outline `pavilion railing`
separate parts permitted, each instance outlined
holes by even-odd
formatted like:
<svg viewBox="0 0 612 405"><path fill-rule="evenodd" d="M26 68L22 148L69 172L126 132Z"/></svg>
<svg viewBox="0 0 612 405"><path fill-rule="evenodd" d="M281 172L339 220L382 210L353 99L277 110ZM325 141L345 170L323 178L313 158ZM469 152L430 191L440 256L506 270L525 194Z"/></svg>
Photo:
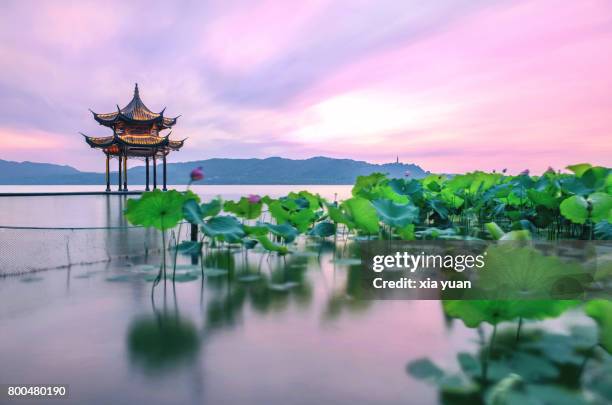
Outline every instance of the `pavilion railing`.
<svg viewBox="0 0 612 405"><path fill-rule="evenodd" d="M0 277L53 269L65 268L75 265L109 262L114 260L159 253L161 249L161 236L157 230L140 227L96 227L68 228L0 226ZM189 238L190 227L183 226L180 238Z"/></svg>

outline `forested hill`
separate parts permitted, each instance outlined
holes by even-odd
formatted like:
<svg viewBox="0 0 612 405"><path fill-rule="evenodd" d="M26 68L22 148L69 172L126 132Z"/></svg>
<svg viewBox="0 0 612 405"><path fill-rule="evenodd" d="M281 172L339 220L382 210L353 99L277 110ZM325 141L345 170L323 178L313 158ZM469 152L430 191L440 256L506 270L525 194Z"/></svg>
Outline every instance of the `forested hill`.
<svg viewBox="0 0 612 405"><path fill-rule="evenodd" d="M420 178L428 173L415 164L394 163L376 164L348 159L339 159L320 157L298 160L275 157L263 159L227 159L217 158L198 161L175 163L168 163L168 184L183 184L188 181L190 170L201 165L205 174L205 184L353 184L356 177L376 172L388 173L392 177L404 177L407 171L411 177ZM38 184L45 185L104 184L104 173L82 172L72 167L45 163L15 162L0 160L0 184ZM145 177L143 165L128 169L129 184L143 184ZM161 183L161 167L158 166L158 182ZM116 183L116 173L112 172L112 182Z"/></svg>

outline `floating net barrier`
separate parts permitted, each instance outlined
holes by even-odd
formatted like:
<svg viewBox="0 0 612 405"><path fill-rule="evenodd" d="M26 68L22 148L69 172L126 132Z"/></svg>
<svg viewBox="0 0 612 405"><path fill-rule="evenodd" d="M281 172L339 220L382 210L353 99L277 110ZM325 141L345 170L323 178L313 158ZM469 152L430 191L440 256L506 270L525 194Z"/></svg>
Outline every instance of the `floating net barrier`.
<svg viewBox="0 0 612 405"><path fill-rule="evenodd" d="M150 228L136 227L84 227L80 228L0 226L0 277L66 267L73 265L106 262L121 258L126 258L147 255L151 253L157 253L161 251L161 236L159 231ZM181 232L180 239L189 238L190 226L183 226ZM170 236L172 231L168 231L168 241Z"/></svg>

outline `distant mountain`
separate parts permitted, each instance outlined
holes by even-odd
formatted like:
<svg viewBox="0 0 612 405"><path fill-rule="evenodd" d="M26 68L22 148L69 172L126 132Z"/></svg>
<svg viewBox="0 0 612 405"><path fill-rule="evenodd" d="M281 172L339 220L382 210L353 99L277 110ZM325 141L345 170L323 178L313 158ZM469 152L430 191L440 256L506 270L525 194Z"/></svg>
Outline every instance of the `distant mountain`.
<svg viewBox="0 0 612 405"><path fill-rule="evenodd" d="M376 172L388 173L392 177L404 177L407 171L411 177L419 178L429 174L417 165L398 163L376 164L348 159L338 159L323 157L316 157L300 160L287 159L279 157L272 157L264 159L210 159L198 161L175 163L169 163L167 167L168 177L168 184L186 184L191 170L201 165L205 174L205 184L294 184L298 185L317 184L353 184L356 177ZM72 185L105 184L104 173L82 172L72 167L43 163L0 161L0 184L51 185ZM128 169L128 183L136 185L145 183L145 166ZM162 182L162 168L158 165L158 185ZM111 182L115 185L117 177L116 172L111 172Z"/></svg>
<svg viewBox="0 0 612 405"><path fill-rule="evenodd" d="M28 162L30 161L18 162L0 160L0 184L65 184L62 180L58 181L53 179L63 179L84 174L71 166L42 163Z"/></svg>

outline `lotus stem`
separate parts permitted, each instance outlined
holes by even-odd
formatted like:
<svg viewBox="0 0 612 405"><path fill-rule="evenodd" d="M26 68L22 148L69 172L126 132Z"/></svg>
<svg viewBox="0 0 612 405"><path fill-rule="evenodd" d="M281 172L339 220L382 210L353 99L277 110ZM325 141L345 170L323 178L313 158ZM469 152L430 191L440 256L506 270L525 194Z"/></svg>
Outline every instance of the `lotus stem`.
<svg viewBox="0 0 612 405"><path fill-rule="evenodd" d="M520 335L523 323L523 318L521 317L519 317L519 320L516 333L516 337L515 339L516 343L518 343L520 339Z"/></svg>
<svg viewBox="0 0 612 405"><path fill-rule="evenodd" d="M488 368L489 364L492 354L493 350L493 346L495 341L497 330L497 324L495 324L493 328L493 330L489 344L485 359L483 363L483 372L482 377L484 382L486 383L488 379Z"/></svg>

